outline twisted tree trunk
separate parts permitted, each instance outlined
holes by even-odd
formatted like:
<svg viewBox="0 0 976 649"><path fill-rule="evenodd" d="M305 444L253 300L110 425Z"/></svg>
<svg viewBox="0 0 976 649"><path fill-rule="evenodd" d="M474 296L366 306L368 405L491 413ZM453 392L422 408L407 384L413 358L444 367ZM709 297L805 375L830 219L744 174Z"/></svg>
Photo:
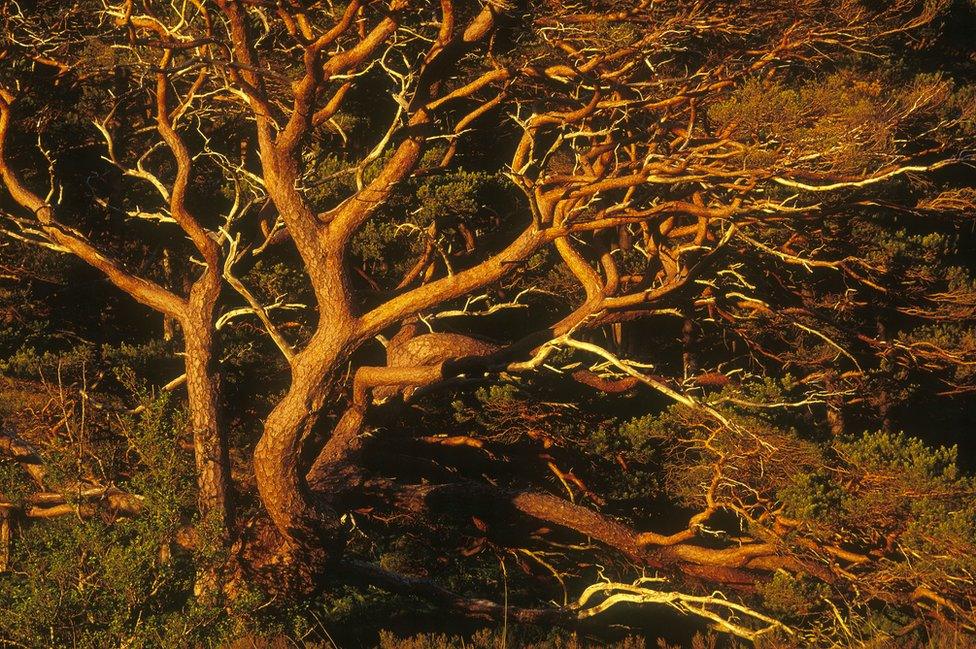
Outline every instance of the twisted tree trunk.
<svg viewBox="0 0 976 649"><path fill-rule="evenodd" d="M458 334L429 334L406 340L400 339L389 350L386 367L360 367L354 372L352 402L334 427L328 439L311 466L304 466L303 444L310 434L328 397L341 387L343 377L342 366L355 346L361 342L363 332L355 319L334 318L320 328L306 349L295 357L292 367L292 382L288 391L266 420L264 433L256 448L254 457L256 478L262 501L290 549L335 551L341 547L342 536L338 531L338 515L332 502L344 492L358 473L355 458L366 412L374 396L382 397L437 382L451 372L444 364L462 359L483 357L497 350L496 345Z"/></svg>
<svg viewBox="0 0 976 649"><path fill-rule="evenodd" d="M294 358L291 383L288 391L271 412L265 423L264 432L255 449L254 462L256 481L261 499L276 526L293 549L309 549L317 545L338 522L326 506L315 507L305 477L305 469L302 465L302 447L319 417L319 413L328 396L338 388L336 377L341 375L340 368L348 355L349 337L343 326L325 326L320 328L307 347Z"/></svg>

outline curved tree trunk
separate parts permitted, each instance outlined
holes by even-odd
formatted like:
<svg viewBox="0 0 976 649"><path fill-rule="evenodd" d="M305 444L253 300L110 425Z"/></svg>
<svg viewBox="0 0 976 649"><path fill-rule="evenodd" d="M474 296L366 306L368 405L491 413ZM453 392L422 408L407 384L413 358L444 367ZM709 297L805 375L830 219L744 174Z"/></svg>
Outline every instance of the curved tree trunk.
<svg viewBox="0 0 976 649"><path fill-rule="evenodd" d="M358 448L358 437L375 387L397 386L381 394L389 394L405 388L432 384L445 377L445 362L483 357L497 350L496 345L456 334L431 334L415 338L396 348L385 367L359 367L353 375L353 401L333 429L329 438L311 466L303 465L303 443L309 436L327 397L335 392L343 378L342 365L355 345L361 342L362 330L353 319L334 318L322 324L306 349L293 359L291 387L266 420L264 433L255 450L255 474L261 498L278 529L292 548L321 549L341 540L335 532L338 516L331 506L332 502L349 484L356 472L350 461Z"/></svg>
<svg viewBox="0 0 976 649"><path fill-rule="evenodd" d="M254 462L256 481L261 499L277 528L285 537L287 544L293 548L316 546L324 533L338 522L336 517L330 524L328 507L315 507L306 482L301 458L303 444L319 417L319 412L328 396L337 388L337 376L347 354L348 338L340 326L321 326L304 351L295 356L292 368L292 381L288 391L271 412L265 423L264 432L255 449Z"/></svg>

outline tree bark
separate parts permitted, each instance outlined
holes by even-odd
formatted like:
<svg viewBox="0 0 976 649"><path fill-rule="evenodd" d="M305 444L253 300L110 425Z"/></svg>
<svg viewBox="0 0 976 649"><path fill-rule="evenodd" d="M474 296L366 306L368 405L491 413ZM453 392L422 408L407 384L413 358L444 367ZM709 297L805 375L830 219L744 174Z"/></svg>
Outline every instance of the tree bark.
<svg viewBox="0 0 976 649"><path fill-rule="evenodd" d="M262 501L276 526L292 549L307 548L317 545L330 527L334 528L339 523L335 516L331 522L327 506L316 507L307 484L301 460L303 445L319 417L319 413L328 396L338 387L337 378L342 374L339 370L347 354L347 338L344 328L338 326L321 326L306 348L295 356L292 368L292 381L288 391L271 412L265 423L264 432L255 449L254 464L257 487Z"/></svg>
<svg viewBox="0 0 976 649"><path fill-rule="evenodd" d="M225 535L230 524L229 481L229 461L227 445L220 423L219 408L220 390L219 375L214 368L214 312L220 288L220 279L216 269L208 269L192 286L188 305L182 324L185 341L185 362L190 420L192 431L198 486L198 509L201 519L217 526L220 534Z"/></svg>
<svg viewBox="0 0 976 649"><path fill-rule="evenodd" d="M395 503L395 511L428 514L438 506L437 500L451 502L454 507L463 502L483 516L495 506L505 503L521 514L583 534L621 553L636 564L658 569L673 570L694 578L748 588L755 584L757 574L783 569L807 572L829 583L834 579L829 570L811 561L802 561L792 556L786 546L762 541L723 548L716 548L685 542L676 542L669 545L657 545L645 542L641 533L603 514L550 494L521 490L507 490L471 481L449 484L404 485L381 479L373 479L364 484L362 490L372 497Z"/></svg>

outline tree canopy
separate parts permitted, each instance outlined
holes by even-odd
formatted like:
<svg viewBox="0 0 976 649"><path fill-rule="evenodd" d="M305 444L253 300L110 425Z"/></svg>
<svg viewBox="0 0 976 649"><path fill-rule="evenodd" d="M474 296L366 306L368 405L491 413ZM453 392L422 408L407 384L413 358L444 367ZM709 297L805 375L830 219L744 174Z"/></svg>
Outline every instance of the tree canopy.
<svg viewBox="0 0 976 649"><path fill-rule="evenodd" d="M0 593L4 600L0 634L15 646L218 645L252 634L339 646L449 646L449 636L397 637L423 631L462 635L464 643L529 645L558 627L546 646L661 640L713 642L785 646L919 646L976 632L976 445L971 438L976 387L976 149L976 5L964 0L661 2L654 0L197 0L21 1L0 7L0 398Z"/></svg>

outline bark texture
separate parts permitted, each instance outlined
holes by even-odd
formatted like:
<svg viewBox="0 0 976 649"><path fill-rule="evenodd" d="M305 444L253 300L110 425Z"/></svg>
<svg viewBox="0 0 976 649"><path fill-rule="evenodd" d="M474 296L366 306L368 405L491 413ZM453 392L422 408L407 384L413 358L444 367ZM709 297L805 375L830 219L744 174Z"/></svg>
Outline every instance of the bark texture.
<svg viewBox="0 0 976 649"><path fill-rule="evenodd" d="M226 532L231 516L228 451L220 416L220 379L215 367L214 313L220 287L220 281L216 271L208 268L192 287L186 315L183 320L188 400L198 485L198 509L202 517L210 520Z"/></svg>

